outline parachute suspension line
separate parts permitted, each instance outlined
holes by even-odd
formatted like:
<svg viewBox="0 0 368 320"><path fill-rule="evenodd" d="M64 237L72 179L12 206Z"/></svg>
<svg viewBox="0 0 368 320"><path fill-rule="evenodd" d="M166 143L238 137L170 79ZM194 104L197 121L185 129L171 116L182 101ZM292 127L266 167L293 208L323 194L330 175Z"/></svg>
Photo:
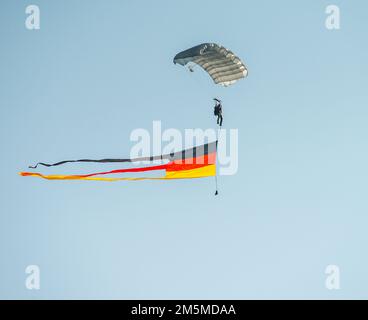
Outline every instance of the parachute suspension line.
<svg viewBox="0 0 368 320"><path fill-rule="evenodd" d="M218 160L218 141L219 133L221 129L221 128L219 125L218 127L216 141L216 163ZM218 167L216 164L215 180L215 185L216 189L215 192L215 196L217 196L219 194L218 189L218 185L217 168Z"/></svg>
<svg viewBox="0 0 368 320"><path fill-rule="evenodd" d="M213 94L210 88L206 84L198 75L199 74L193 74L201 71L205 72L205 70L201 70L202 68L198 65L194 63L190 62L186 65L186 67L191 74L190 75L191 78L194 79L195 84L200 90L205 95L211 95Z"/></svg>
<svg viewBox="0 0 368 320"><path fill-rule="evenodd" d="M217 173L216 171L215 179L215 183L216 187L215 196L218 195L218 184L217 177Z"/></svg>
<svg viewBox="0 0 368 320"><path fill-rule="evenodd" d="M195 64L188 64L188 69L190 72L194 72L195 70L194 71Z"/></svg>

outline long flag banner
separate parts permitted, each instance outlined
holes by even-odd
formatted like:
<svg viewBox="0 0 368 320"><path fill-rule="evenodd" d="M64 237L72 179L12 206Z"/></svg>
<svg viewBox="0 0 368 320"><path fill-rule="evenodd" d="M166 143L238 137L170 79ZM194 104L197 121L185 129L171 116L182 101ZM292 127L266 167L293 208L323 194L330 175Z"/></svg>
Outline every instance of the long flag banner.
<svg viewBox="0 0 368 320"><path fill-rule="evenodd" d="M111 181L130 180L134 181L139 180L157 180L180 179L202 178L216 175L216 165L217 141L209 143L169 154L148 157L119 159L104 159L96 160L90 159L70 160L66 160L51 164L41 162L28 168L35 169L39 166L51 167L58 166L68 163L84 162L101 163L132 163L136 162L164 160L169 162L159 165L120 169L86 174L70 175L50 174L48 175L35 172L20 172L20 176L29 176L53 180L88 180ZM161 172L161 175L146 177L138 177L120 176L127 173L151 172Z"/></svg>

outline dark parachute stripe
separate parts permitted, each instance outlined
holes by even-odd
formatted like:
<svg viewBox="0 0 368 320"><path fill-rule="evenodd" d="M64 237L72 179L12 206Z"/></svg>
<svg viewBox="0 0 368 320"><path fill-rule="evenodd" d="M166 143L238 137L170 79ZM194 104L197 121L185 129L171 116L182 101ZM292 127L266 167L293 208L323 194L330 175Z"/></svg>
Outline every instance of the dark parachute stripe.
<svg viewBox="0 0 368 320"><path fill-rule="evenodd" d="M50 164L48 163L40 162L33 166L28 167L32 169L36 169L40 165L47 167L59 166L68 163L77 163L81 162L96 163L113 163L136 162L146 161L165 160L173 161L176 160L183 160L189 158L196 157L204 155L208 155L210 153L216 152L217 141L213 141L215 142L208 143L181 151L168 154L155 156L135 158L115 159L108 159L110 158L96 160L92 159L66 160Z"/></svg>

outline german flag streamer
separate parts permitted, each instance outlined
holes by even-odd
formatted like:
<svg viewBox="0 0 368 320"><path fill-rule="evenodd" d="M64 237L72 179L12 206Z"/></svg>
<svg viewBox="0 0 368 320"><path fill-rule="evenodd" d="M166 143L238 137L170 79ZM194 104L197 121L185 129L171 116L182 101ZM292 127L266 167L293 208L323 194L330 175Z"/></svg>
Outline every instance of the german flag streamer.
<svg viewBox="0 0 368 320"><path fill-rule="evenodd" d="M47 175L35 172L20 172L20 176L28 176L41 178L51 180L86 180L109 181L117 181L126 180L130 181L145 180L159 180L182 179L203 178L205 177L216 176L216 165L217 141L174 153L163 155L130 159L106 159L94 160L90 159L70 160L66 160L51 164L41 162L28 168L36 169L39 165L47 167L59 166L68 163L84 162L103 163L132 163L140 161L147 161L166 160L169 162L161 165L141 167L120 169L108 171L85 174L77 175ZM121 174L144 172L150 172L148 171L163 172L165 174L155 177L133 177L121 176Z"/></svg>

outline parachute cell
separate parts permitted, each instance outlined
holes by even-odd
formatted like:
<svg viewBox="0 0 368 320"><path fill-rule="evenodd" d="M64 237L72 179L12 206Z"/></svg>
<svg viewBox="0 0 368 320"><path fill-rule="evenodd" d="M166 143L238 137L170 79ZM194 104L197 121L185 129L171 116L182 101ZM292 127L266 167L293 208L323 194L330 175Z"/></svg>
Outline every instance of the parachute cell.
<svg viewBox="0 0 368 320"><path fill-rule="evenodd" d="M231 51L221 46L214 43L205 43L178 53L174 58L174 63L184 66L189 63L195 63L202 67L211 77L215 83L224 86L228 86L234 83L240 79L246 77L249 72L243 62Z"/></svg>

